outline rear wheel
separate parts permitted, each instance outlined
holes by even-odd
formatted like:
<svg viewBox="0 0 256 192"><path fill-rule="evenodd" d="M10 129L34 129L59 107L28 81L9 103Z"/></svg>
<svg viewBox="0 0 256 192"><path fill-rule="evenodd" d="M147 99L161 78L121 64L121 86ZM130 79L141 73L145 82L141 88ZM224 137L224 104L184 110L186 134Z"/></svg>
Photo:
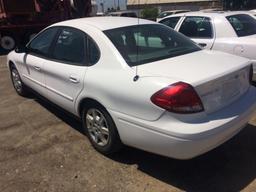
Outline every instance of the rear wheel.
<svg viewBox="0 0 256 192"><path fill-rule="evenodd" d="M11 77L13 85L14 88L19 95L24 96L28 96L29 94L29 92L27 88L22 81L19 74L17 69L13 66L11 66Z"/></svg>
<svg viewBox="0 0 256 192"><path fill-rule="evenodd" d="M111 117L107 111L101 105L97 104L93 104L93 105L84 108L82 115L83 125L84 129L87 134L90 141L94 148L101 153L107 155L118 151L122 146L116 127Z"/></svg>

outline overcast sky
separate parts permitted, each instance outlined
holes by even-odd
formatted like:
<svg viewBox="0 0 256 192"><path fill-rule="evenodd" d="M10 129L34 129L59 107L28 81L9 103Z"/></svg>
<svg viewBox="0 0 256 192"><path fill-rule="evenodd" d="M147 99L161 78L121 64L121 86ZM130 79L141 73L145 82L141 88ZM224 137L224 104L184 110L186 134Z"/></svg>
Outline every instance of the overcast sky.
<svg viewBox="0 0 256 192"><path fill-rule="evenodd" d="M112 6L114 8L118 6L118 1L119 3L119 5L121 10L125 10L126 8L126 4L127 0L96 0L98 7L98 12L102 12L102 8L100 4L102 1L104 4L104 11L108 11L107 10L109 7L111 10Z"/></svg>

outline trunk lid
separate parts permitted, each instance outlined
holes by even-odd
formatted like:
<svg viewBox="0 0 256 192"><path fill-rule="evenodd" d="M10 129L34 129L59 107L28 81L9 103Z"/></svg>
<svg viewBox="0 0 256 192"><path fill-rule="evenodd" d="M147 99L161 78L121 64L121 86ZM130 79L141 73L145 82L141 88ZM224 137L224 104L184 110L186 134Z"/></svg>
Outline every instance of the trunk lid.
<svg viewBox="0 0 256 192"><path fill-rule="evenodd" d="M139 66L138 69L140 77L146 76L167 77L173 80L186 82L190 84L194 87L202 101L206 112L211 113L230 104L243 95L248 89L250 85L249 80L250 61L244 58L239 57L224 53L212 51L205 51L205 50L169 59L159 61ZM176 82L170 82L171 84Z"/></svg>

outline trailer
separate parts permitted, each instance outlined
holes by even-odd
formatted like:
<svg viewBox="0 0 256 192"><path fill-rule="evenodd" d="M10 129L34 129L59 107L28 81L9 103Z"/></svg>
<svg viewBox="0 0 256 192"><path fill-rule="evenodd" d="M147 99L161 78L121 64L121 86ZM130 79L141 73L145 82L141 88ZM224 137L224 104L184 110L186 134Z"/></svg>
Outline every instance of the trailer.
<svg viewBox="0 0 256 192"><path fill-rule="evenodd" d="M21 0L0 0L0 44L1 48L7 51L14 49L17 44L23 44L29 41L31 38L45 27L57 22L73 18L83 17L90 16L91 10L91 1L87 0Z"/></svg>

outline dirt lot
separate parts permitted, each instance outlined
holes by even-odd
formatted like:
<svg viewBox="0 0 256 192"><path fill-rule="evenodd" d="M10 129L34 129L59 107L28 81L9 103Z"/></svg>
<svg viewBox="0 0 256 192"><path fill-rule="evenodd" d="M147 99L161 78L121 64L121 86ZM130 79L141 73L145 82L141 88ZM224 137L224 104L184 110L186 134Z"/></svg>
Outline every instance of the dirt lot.
<svg viewBox="0 0 256 192"><path fill-rule="evenodd" d="M48 103L36 97L26 98L18 97L11 85L8 72L5 66L5 57L0 57L0 192L7 192L50 191L59 192L102 191L106 192L143 191L155 192L172 191L241 191L256 191L256 116L251 122L241 133L225 144L215 150L195 159L187 161L180 161L162 157L127 147L120 153L110 157L106 157L96 152L89 143L87 138L80 131L80 123L76 120Z"/></svg>

